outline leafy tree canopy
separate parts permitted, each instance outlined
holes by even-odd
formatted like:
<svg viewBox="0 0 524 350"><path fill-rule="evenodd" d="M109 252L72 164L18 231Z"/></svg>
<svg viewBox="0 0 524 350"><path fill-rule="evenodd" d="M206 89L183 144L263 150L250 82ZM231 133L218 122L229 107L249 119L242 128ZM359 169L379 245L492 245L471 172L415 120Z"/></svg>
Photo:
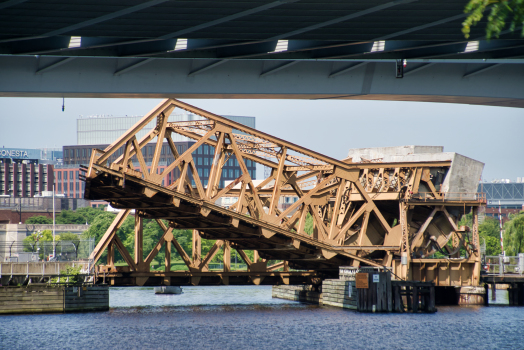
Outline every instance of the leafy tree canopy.
<svg viewBox="0 0 524 350"><path fill-rule="evenodd" d="M53 223L52 219L45 216L39 215L41 216L34 216L29 218L24 222L27 224L51 224Z"/></svg>
<svg viewBox="0 0 524 350"><path fill-rule="evenodd" d="M101 208L84 207L85 208L80 208L76 210L76 213L82 215L85 219L84 223L86 222L90 225L96 217L105 212Z"/></svg>
<svg viewBox="0 0 524 350"><path fill-rule="evenodd" d="M510 216L511 220L507 222L504 227L505 231L504 236L504 243L505 247L506 255L515 256L519 254L524 252L524 212L521 212L518 214Z"/></svg>
<svg viewBox="0 0 524 350"><path fill-rule="evenodd" d="M84 216L77 212L68 210L64 210L60 212L60 214L56 216L55 220L57 224L85 224L87 220Z"/></svg>
<svg viewBox="0 0 524 350"><path fill-rule="evenodd" d="M479 236L484 238L485 237L492 237L496 238L500 240L500 225L498 219L486 218L485 219L483 223L479 225Z"/></svg>
<svg viewBox="0 0 524 350"><path fill-rule="evenodd" d="M470 0L466 6L464 12L470 14L463 23L462 31L467 39L469 38L471 27L479 23L484 16L484 11L490 11L487 18L486 37L488 40L492 37L498 37L506 27L511 31L517 29L521 29L521 34L524 38L524 0Z"/></svg>
<svg viewBox="0 0 524 350"><path fill-rule="evenodd" d="M501 251L500 238L490 237L492 236L486 236L488 237L484 237L484 238L486 245L486 253L484 253L488 256L496 256L501 254Z"/></svg>

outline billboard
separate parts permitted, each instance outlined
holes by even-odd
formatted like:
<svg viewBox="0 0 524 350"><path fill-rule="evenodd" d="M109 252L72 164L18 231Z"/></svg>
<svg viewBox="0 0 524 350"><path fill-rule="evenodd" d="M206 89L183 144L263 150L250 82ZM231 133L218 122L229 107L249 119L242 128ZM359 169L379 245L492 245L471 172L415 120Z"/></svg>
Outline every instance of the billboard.
<svg viewBox="0 0 524 350"><path fill-rule="evenodd" d="M23 159L40 159L41 157L41 151L38 149L29 149L9 148L0 148L0 158Z"/></svg>

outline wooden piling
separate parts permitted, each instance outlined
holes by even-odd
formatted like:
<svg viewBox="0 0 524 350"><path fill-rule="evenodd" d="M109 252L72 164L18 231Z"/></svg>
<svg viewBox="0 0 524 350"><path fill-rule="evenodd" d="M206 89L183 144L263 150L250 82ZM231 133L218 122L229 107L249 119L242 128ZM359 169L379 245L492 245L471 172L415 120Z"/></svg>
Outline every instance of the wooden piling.
<svg viewBox="0 0 524 350"><path fill-rule="evenodd" d="M414 313L418 312L419 302L419 296L418 287L417 285L413 285L412 290L412 310Z"/></svg>

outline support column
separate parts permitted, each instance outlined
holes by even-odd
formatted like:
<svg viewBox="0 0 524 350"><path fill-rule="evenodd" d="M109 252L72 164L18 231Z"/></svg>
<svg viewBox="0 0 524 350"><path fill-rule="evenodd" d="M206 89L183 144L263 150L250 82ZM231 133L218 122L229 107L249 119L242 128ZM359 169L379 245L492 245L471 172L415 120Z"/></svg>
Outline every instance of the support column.
<svg viewBox="0 0 524 350"><path fill-rule="evenodd" d="M478 207L472 207L472 238L474 249L473 255L475 262L473 273L473 284L477 286L480 282L481 258L480 250L479 235L478 228L479 224L478 221Z"/></svg>
<svg viewBox="0 0 524 350"><path fill-rule="evenodd" d="M140 216L139 212L137 210L135 216L135 236L134 257L134 261L136 265L138 270L142 270L143 264L143 220Z"/></svg>
<svg viewBox="0 0 524 350"><path fill-rule="evenodd" d="M171 242L170 240L166 240L165 245L165 270L166 276L164 278L164 285L170 285L170 279L167 275L171 270Z"/></svg>
<svg viewBox="0 0 524 350"><path fill-rule="evenodd" d="M200 265L201 259L201 238L198 231L197 230L193 230L192 239L192 257L193 265L196 267Z"/></svg>
<svg viewBox="0 0 524 350"><path fill-rule="evenodd" d="M108 245L107 256L107 265L111 267L112 268L114 268L114 243L112 242Z"/></svg>
<svg viewBox="0 0 524 350"><path fill-rule="evenodd" d="M509 305L514 306L524 306L524 284L522 283L512 283L508 289L508 293Z"/></svg>
<svg viewBox="0 0 524 350"><path fill-rule="evenodd" d="M517 289L515 284L513 282L508 289L508 297L509 305L512 306L518 305L517 304L515 299L516 295L516 291Z"/></svg>
<svg viewBox="0 0 524 350"><path fill-rule="evenodd" d="M226 272L230 272L231 270L231 265L230 267L231 261L231 249L229 241L224 241L223 252L223 271Z"/></svg>
<svg viewBox="0 0 524 350"><path fill-rule="evenodd" d="M400 223L402 232L401 241L401 278L407 280L409 279L410 263L410 249L408 240L409 230L407 219L407 205L402 202L399 205L400 219Z"/></svg>
<svg viewBox="0 0 524 350"><path fill-rule="evenodd" d="M171 270L171 241L166 241L165 244L165 272L170 272Z"/></svg>

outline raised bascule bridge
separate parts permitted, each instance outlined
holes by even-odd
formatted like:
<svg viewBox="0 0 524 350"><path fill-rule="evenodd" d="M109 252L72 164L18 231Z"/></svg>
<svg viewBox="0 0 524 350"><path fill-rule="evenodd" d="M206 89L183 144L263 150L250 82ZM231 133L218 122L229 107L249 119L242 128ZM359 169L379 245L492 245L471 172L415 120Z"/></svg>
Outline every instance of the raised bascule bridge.
<svg viewBox="0 0 524 350"><path fill-rule="evenodd" d="M95 268L98 280L115 285L144 285L295 284L318 283L325 278L337 278L340 266L390 267L397 279L435 282L435 286L478 286L480 274L480 250L478 232L478 209L486 199L475 191L484 164L454 153L444 153L440 147L404 147L351 150L347 159L337 160L174 99L166 99L105 150L94 149L85 176L85 199L108 201L113 207L121 210L90 256L96 263L107 249L107 263ZM196 171L194 153L202 145L210 146L214 155L206 187ZM143 219L155 219L165 232L150 253L143 250ZM116 233L126 218L134 213L135 225L134 252L129 252ZM229 159L237 159L241 175L226 186L220 186L224 166ZM246 166L247 160L271 169L270 176L255 184ZM172 233L179 229L192 229L192 255L187 254ZM202 119L188 122L168 122L168 117L177 108L199 115ZM173 132L196 142L180 155L173 141ZM160 171L158 166L165 140L175 160ZM187 265L186 271L171 271L172 246ZM248 270L234 271L230 265L232 248L245 262ZM165 267L160 271L152 271L151 262L165 245ZM223 249L223 271L210 270L208 266L219 250ZM150 142L156 142L153 160L149 165L144 161L143 150ZM459 218L470 211L473 215L473 227L458 226ZM156 127L139 140L135 137L142 128L156 118ZM201 239L216 240L205 257L201 253ZM278 204L283 196L299 198L284 210ZM236 202L227 208L217 204L222 197L236 197ZM128 266L115 266L115 248L119 251ZM306 223L313 221L313 229L306 233ZM252 261L245 252L254 250ZM170 181L166 181L168 174L177 175ZM445 258L434 258L437 251Z"/></svg>

